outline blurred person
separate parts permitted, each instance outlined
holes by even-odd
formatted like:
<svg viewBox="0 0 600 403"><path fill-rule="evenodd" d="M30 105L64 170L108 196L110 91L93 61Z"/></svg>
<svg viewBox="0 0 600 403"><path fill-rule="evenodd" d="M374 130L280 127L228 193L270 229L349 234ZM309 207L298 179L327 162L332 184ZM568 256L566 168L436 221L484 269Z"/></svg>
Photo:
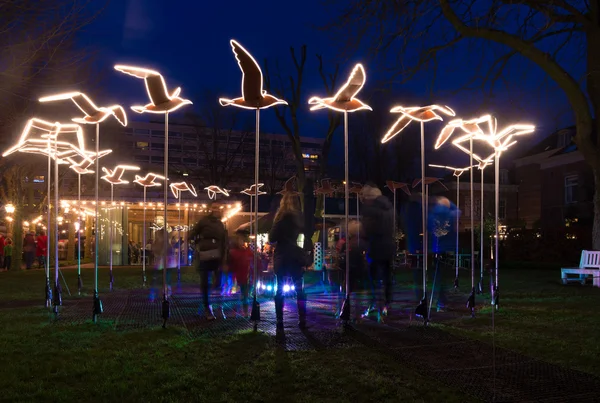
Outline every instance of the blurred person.
<svg viewBox="0 0 600 403"><path fill-rule="evenodd" d="M395 232L393 214L393 205L386 197L382 196L381 190L373 184L366 184L362 189L363 207L361 211L363 220L364 234L368 244L368 253L369 271L371 287L372 309L380 309L381 314L386 315L392 302L392 266L396 251ZM383 283L384 291L384 303L382 308L378 306L380 284Z"/></svg>
<svg viewBox="0 0 600 403"><path fill-rule="evenodd" d="M39 235L37 236L36 243L36 256L38 260L38 268L46 268L47 256L47 243L48 239L44 231L40 231Z"/></svg>
<svg viewBox="0 0 600 403"><path fill-rule="evenodd" d="M28 232L25 237L23 241L23 250L25 261L27 271L28 270L32 269L36 251L36 244L33 232Z"/></svg>
<svg viewBox="0 0 600 403"><path fill-rule="evenodd" d="M274 298L276 311L277 329L283 329L283 316L284 298L283 294L284 282L284 277L291 277L297 294L297 303L299 320L298 325L303 329L306 325L306 295L303 288L303 279L304 269L308 262L308 256L297 243L298 236L303 230L303 219L300 212L298 196L284 194L281 200L279 208L275 215L272 228L269 235L269 243L276 243L273 261L277 284L277 291Z"/></svg>
<svg viewBox="0 0 600 403"><path fill-rule="evenodd" d="M4 269L9 270L10 270L11 267L13 250L12 240L9 236L5 241L4 250Z"/></svg>
<svg viewBox="0 0 600 403"><path fill-rule="evenodd" d="M231 246L229 250L228 266L230 271L236 280L241 292L240 298L241 297L244 315L246 318L248 315L249 279L251 262L253 261L253 251L245 245L243 232L236 232L234 236L231 240Z"/></svg>
<svg viewBox="0 0 600 403"><path fill-rule="evenodd" d="M152 249L155 259L155 269L152 282L150 297L151 301L155 299L158 293L157 289L158 275L162 270L166 270L167 295L170 296L172 291L171 284L171 274L173 269L177 267L173 249L171 244L167 244L167 248L166 252L164 243L165 237L165 229L156 231L153 246L152 244ZM164 259L166 255L166 267L164 267Z"/></svg>
<svg viewBox="0 0 600 403"><path fill-rule="evenodd" d="M217 205L213 203L209 214L201 218L194 226L190 233L190 237L195 240L195 250L194 263L200 275L200 285L202 293L204 312L207 320L214 320L215 318L212 307L209 300L209 275L216 273L220 267L226 267L228 237L227 232L221 219L221 211Z"/></svg>

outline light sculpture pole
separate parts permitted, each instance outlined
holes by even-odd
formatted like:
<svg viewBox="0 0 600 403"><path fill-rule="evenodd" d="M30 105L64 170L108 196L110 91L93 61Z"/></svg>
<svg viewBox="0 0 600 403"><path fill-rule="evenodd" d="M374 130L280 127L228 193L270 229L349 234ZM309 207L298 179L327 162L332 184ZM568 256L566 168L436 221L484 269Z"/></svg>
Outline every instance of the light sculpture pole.
<svg viewBox="0 0 600 403"><path fill-rule="evenodd" d="M186 105L193 104L190 100L184 99L179 96L181 89L180 87L176 88L171 94L168 91L164 78L159 72L143 68L123 65L116 65L114 69L137 78L144 79L146 88L150 103L143 106L132 106L131 109L138 113L152 113L165 115L164 153L164 177L168 179L168 156L169 152L168 141L168 119L169 113L179 109ZM162 308L163 328L166 327L166 323L170 315L170 307L168 298L167 277L166 269L167 263L168 238L167 233L168 197L168 191L167 186L164 186L163 200L164 206L163 214L164 216L164 228L165 232L163 248L164 248L163 265L163 297Z"/></svg>
<svg viewBox="0 0 600 403"><path fill-rule="evenodd" d="M135 179L133 182L143 187L143 235L142 258L142 268L143 286L145 287L147 283L146 270L146 208L147 210L146 201L146 195L148 187L154 187L161 186L161 184L155 181L158 179L165 180L165 177L154 173L149 173L144 177L135 174Z"/></svg>
<svg viewBox="0 0 600 403"><path fill-rule="evenodd" d="M232 106L247 109L255 110L256 118L255 143L255 161L254 184L259 183L260 127L260 110L264 109L277 105L287 105L286 101L277 98L267 93L263 88L263 76L259 65L250 53L235 40L231 40L230 44L239 66L242 72L242 80L241 87L242 93L241 97L232 99L220 98L219 103L223 106ZM257 298L256 288L258 272L258 250L255 246L254 255L254 289L251 319L255 323L260 320L260 308ZM255 222L258 223L258 210L256 201L254 208L254 214ZM258 187L255 187L255 200L258 201Z"/></svg>
<svg viewBox="0 0 600 403"><path fill-rule="evenodd" d="M178 288L180 287L181 279L181 218L180 214L181 204L181 196L183 192L189 192L195 197L197 197L197 192L193 185L191 185L185 182L179 182L177 183L171 183L169 187L172 193L178 200L178 243L177 270L177 276Z"/></svg>
<svg viewBox="0 0 600 403"><path fill-rule="evenodd" d="M82 124L92 124L96 126L95 145L95 151L96 155L100 155L100 123L104 122L108 117L112 116L123 126L127 126L127 116L123 108L118 105L114 105L106 107L97 107L85 94L77 92L67 93L41 98L39 102L49 102L69 99L84 113L84 117L71 119L75 122ZM99 227L99 216L98 212L99 198L98 192L99 184L99 159L96 159L95 170L95 249L94 280L93 313L93 321L96 322L99 314L103 312L102 302L99 297L98 288L98 267Z"/></svg>
<svg viewBox="0 0 600 403"><path fill-rule="evenodd" d="M111 189L111 203L109 209L110 213L108 214L109 228L109 265L110 287L110 291L113 291L114 286L113 265L113 217L112 210L114 206L114 185L127 184L130 182L121 178L126 170L139 170L140 168L136 166L126 165L118 165L112 170L102 166L102 171L106 174L100 178L111 184L110 185Z"/></svg>
<svg viewBox="0 0 600 403"><path fill-rule="evenodd" d="M81 295L81 291L83 287L81 272L81 211L82 213L81 204L81 175L93 173L95 172L90 169L95 160L104 156L113 151L111 150L106 150L97 155L94 153L78 162L72 157L67 158L70 164L70 168L78 175L78 216L76 225L77 229L77 238L78 242L77 255L77 260L78 294Z"/></svg>
<svg viewBox="0 0 600 403"><path fill-rule="evenodd" d="M359 183L353 182L351 188L350 186L349 192L356 195L356 211L357 221L360 221L360 195L362 191L363 186ZM360 225L358 225L357 230L358 245L359 243L360 245Z"/></svg>
<svg viewBox="0 0 600 403"><path fill-rule="evenodd" d="M421 153L421 190L422 212L423 250L423 297L421 302L417 307L422 314L425 324L428 324L427 310L427 283L428 248L427 239L427 222L425 178L425 144L424 123L436 120L443 120L437 111L447 116L455 116L454 110L446 106L434 105L419 107L406 107L398 106L391 109L390 113L400 113L401 115L384 136L380 142L386 143L401 132L413 121L420 122L421 143L420 147Z"/></svg>
<svg viewBox="0 0 600 403"><path fill-rule="evenodd" d="M439 165L429 164L430 167L437 168L441 168L453 171L453 176L456 177L456 208L457 206L456 215L456 240L455 263L455 272L454 287L457 291L459 287L459 236L460 214L460 176L465 172L471 170L472 167L458 168L450 166L445 166Z"/></svg>
<svg viewBox="0 0 600 403"><path fill-rule="evenodd" d="M249 211L250 211L249 232L250 240L253 234L252 215L253 196L254 198L257 192L259 196L267 193L260 189L264 184L262 183L258 183L260 184L252 185L239 193L249 196L250 200ZM258 198L255 202L258 207ZM253 188L258 187L258 192ZM256 223L256 227L258 228L258 223Z"/></svg>
<svg viewBox="0 0 600 403"><path fill-rule="evenodd" d="M308 102L311 106L310 111L326 109L344 113L344 141L345 201L345 232L347 237L349 232L349 169L348 146L348 113L355 112L361 110L372 110L372 108L357 98L356 97L364 85L366 80L366 74L362 64L356 64L353 69L347 81L338 91L333 97L320 98L318 97L311 97ZM340 319L347 323L350 319L350 268L349 249L347 246L346 251L346 295L340 313Z"/></svg>

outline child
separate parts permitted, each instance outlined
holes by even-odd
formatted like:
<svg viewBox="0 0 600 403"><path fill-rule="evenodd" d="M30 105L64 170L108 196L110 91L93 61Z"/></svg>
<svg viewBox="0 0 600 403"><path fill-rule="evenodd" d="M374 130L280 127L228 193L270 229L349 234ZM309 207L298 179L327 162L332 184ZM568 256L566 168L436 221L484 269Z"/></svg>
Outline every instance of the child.
<svg viewBox="0 0 600 403"><path fill-rule="evenodd" d="M243 233L237 232L231 240L231 247L229 251L229 270L236 279L241 291L241 296L244 312L244 316L248 316L249 277L251 261L253 260L253 252L244 246L244 238Z"/></svg>
<svg viewBox="0 0 600 403"><path fill-rule="evenodd" d="M13 250L12 241L10 238L7 238L6 243L4 247L4 267L6 270L10 270Z"/></svg>

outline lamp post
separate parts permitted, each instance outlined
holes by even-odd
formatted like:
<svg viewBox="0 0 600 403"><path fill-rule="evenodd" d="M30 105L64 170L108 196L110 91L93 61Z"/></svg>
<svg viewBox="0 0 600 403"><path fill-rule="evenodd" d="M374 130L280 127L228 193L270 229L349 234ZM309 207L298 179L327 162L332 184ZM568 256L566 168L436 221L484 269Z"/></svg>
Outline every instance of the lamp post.
<svg viewBox="0 0 600 403"><path fill-rule="evenodd" d="M254 184L259 183L260 127L260 110L264 109L277 105L287 105L286 101L277 98L267 93L263 88L263 76L259 65L250 53L235 40L231 40L230 44L235 55L242 73L242 96L234 99L220 98L219 103L223 106L232 106L247 109L255 110L256 119L255 142L255 161ZM256 289L258 273L258 250L255 244L254 257L254 289L251 319L255 323L260 320L260 306L257 300L257 294ZM258 225L258 210L256 201L254 208L254 215L255 221ZM255 200L258 201L258 187L255 187Z"/></svg>
<svg viewBox="0 0 600 403"><path fill-rule="evenodd" d="M148 113L165 114L164 150L165 148L164 161L164 177L168 179L168 155L169 151L168 142L168 114L186 105L192 104L192 101L178 97L181 91L180 87L176 88L170 95L163 77L159 72L148 69L138 67L121 65L117 65L113 67L118 71L127 74L136 78L144 79L150 103L143 106L132 106L131 109L138 113ZM163 195L164 211L163 209L165 234L163 247L165 252L163 258L163 297L162 308L163 328L166 327L166 323L170 315L170 307L168 297L166 265L167 266L168 237L167 232L168 196L167 186L165 186Z"/></svg>
<svg viewBox="0 0 600 403"><path fill-rule="evenodd" d="M147 283L146 270L146 207L146 195L148 187L156 187L162 185L156 181L156 179L165 180L165 177L154 173L149 173L144 177L135 174L135 179L133 182L143 187L143 235L142 258L142 268L143 286L145 287Z"/></svg>
<svg viewBox="0 0 600 403"><path fill-rule="evenodd" d="M455 272L454 287L456 291L459 287L459 236L460 214L460 176L465 172L471 170L472 167L457 168L450 166L445 166L439 165L429 164L430 167L447 169L453 171L453 174L456 178L456 205L457 209L456 214L456 240L455 263Z"/></svg>
<svg viewBox="0 0 600 403"><path fill-rule="evenodd" d="M355 112L361 110L372 110L372 108L357 98L356 97L366 82L366 74L362 64L356 64L353 69L347 81L338 91L333 97L328 97L324 98L314 97L310 98L308 102L311 106L310 111L325 109L329 109L338 112L342 112L344 117L344 138L345 204L345 232L347 237L349 232L349 169L348 146L348 113ZM350 320L351 307L350 306L350 269L349 248L346 246L346 295L340 313L340 319L346 323Z"/></svg>
<svg viewBox="0 0 600 403"><path fill-rule="evenodd" d="M386 143L401 132L413 121L420 122L421 144L421 185L422 217L423 245L423 297L419 305L417 306L418 314L423 317L426 326L428 322L427 311L427 268L428 264L427 223L425 176L425 152L424 123L436 120L444 120L437 112L443 113L448 116L455 116L454 110L446 106L434 105L420 107L406 107L398 106L391 109L390 113L401 113L400 117L382 138L381 142Z"/></svg>
<svg viewBox="0 0 600 403"><path fill-rule="evenodd" d="M188 183L184 182L179 182L177 183L171 183L170 186L171 191L176 198L178 198L178 240L179 250L177 260L177 275L178 287L180 287L181 277L180 267L181 259L181 219L180 215L181 201L181 197L182 193L186 191L191 193L195 197L197 197L197 192L193 185L189 185Z"/></svg>
<svg viewBox="0 0 600 403"><path fill-rule="evenodd" d="M111 184L111 203L109 209L108 219L109 223L109 259L110 291L113 291L114 286L113 265L113 218L112 211L114 204L114 185L126 184L130 182L121 178L126 170L139 170L140 168L136 166L126 165L118 165L112 170L102 166L102 171L106 174L100 178Z"/></svg>

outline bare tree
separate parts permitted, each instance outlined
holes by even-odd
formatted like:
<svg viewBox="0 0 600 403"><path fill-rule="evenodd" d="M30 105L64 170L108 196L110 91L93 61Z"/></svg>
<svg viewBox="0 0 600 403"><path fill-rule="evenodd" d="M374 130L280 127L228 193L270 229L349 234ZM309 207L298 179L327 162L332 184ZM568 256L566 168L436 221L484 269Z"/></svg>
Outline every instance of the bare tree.
<svg viewBox="0 0 600 403"><path fill-rule="evenodd" d="M483 74L475 73L471 82L492 89L497 79L511 80L504 72L511 59L522 56L543 71L563 92L570 104L575 117L577 146L594 173L596 189L600 188L600 120L593 117L600 115L600 61L597 50L600 44L600 1L533 0L476 2L472 0L373 1L357 0L345 4L346 9L333 25L344 28L344 32L354 32L358 35L350 39L356 48L357 41L369 41L374 54L392 54L399 55L391 67L407 79L425 68L431 68L437 74L438 56L443 51L467 44L480 53L489 55L490 51L502 54L491 63L481 65ZM593 248L600 248L600 192L596 191L594 198L594 211ZM583 83L569 71L573 62L581 59L571 53L574 49L580 51L580 58L585 60ZM419 47L419 57L412 63L403 57L414 46Z"/></svg>

